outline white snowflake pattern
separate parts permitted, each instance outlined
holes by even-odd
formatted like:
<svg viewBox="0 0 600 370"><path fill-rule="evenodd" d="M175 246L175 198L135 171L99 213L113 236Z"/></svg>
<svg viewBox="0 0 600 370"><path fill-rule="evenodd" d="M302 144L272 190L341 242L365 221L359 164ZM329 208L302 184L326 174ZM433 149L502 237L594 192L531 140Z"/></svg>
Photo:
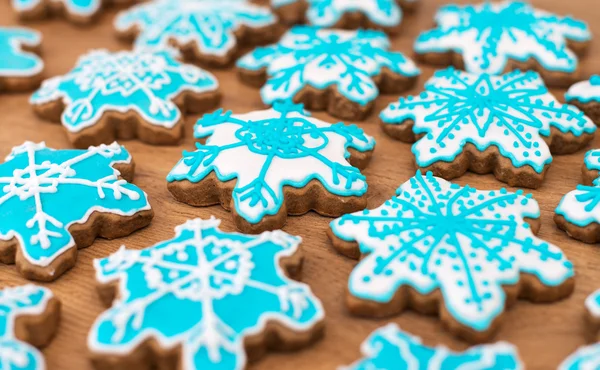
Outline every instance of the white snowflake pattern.
<svg viewBox="0 0 600 370"><path fill-rule="evenodd" d="M569 281L574 276L573 265L568 261L560 248L537 238L526 220L539 218L540 210L537 202L520 190L512 194L503 189L495 191L479 191L470 187L462 187L433 176L430 172L425 176L418 173L397 190L397 195L376 209L345 215L331 223L334 246L341 248L336 241L357 242L362 255L366 255L352 272L349 281L349 291L352 296L371 304L385 305L390 303L398 290L407 285L421 295L428 295L439 289L441 296L439 303L452 320L469 330L457 330L458 334L470 339L480 340L490 336L492 325L504 310L507 298L503 287L518 284L522 273L535 277L546 289L554 289L553 300L571 292Z"/></svg>
<svg viewBox="0 0 600 370"><path fill-rule="evenodd" d="M140 251L123 249L109 257L95 262L98 281L103 284L119 283L119 297L110 309L100 316L91 330L88 341L90 349L98 356L124 353L129 353L149 339L155 339L163 349L181 345L181 366L183 370L204 369L241 369L245 367L244 337L265 331L269 322L276 322L288 328L300 331L316 330L324 315L321 304L306 285L290 280L279 265L282 259L296 254L301 240L280 231L266 233L256 236L220 232L218 219L203 220L197 219L176 227L176 238Z"/></svg>

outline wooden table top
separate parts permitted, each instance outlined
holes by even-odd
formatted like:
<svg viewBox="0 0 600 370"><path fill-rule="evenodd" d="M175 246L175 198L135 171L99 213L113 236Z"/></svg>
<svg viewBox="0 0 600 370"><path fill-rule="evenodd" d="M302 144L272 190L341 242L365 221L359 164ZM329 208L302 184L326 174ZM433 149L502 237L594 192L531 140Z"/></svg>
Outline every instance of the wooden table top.
<svg viewBox="0 0 600 370"><path fill-rule="evenodd" d="M92 260L109 255L124 244L129 248L143 248L173 237L175 227L190 218L215 216L223 220L222 230L234 231L231 215L219 206L196 208L176 202L167 190L165 177L180 157L182 149L193 149L192 127L198 116L186 118L186 139L177 147L158 147L146 145L137 141L122 142L132 154L137 165L135 183L148 193L156 215L150 226L128 237L111 241L99 239L90 247L80 251L76 266L55 282L46 285L63 301L63 318L56 338L44 351L49 369L67 369L88 370L92 367L86 356L86 340L88 331L96 317L105 309L96 293ZM532 192L542 208L542 225L540 237L561 247L576 267L576 286L574 294L568 299L552 304L532 304L522 300L504 314L504 321L495 339L509 342L517 346L521 357L528 369L553 369L579 346L585 343L584 299L600 286L600 248L596 245L587 245L571 239L553 223L554 209L563 195L574 188L581 179L581 166L585 150L572 155L556 156L543 186ZM405 330L421 337L427 345L444 344L455 350L465 349L469 345L454 338L443 329L438 318L407 312L387 320L374 320L352 317L344 305L345 288L349 274L356 262L336 253L331 246L325 233L331 219L310 213L300 217L290 217L284 231L302 237L305 256L303 279L323 302L326 312L326 334L322 340L301 351L285 353L270 352L258 362L250 365L251 369L332 369L352 362L359 357L359 346L373 330L389 322L396 322ZM46 63L46 76L63 74L72 68L77 58L91 48L123 49L129 46L115 40L112 24L114 11L103 14L99 23L87 28L79 28L57 19L26 24L43 32L43 57ZM378 141L371 165L364 171L369 182L368 203L370 208L377 207L394 194L395 189L415 173L409 144L394 141L381 132L376 115L397 96L384 96L378 99L374 113L360 126ZM2 94L0 98L0 156L6 156L11 148L26 141L45 141L50 148L71 148L61 125L42 121L35 116L28 104L29 94ZM233 70L213 70L220 82L224 96L221 106L239 113L263 108L257 89L241 85ZM412 55L412 44L419 32L432 26L434 11L446 0L424 0L416 13L407 17L403 32L393 40L393 48ZM535 6L560 14L570 14L589 23L594 34L600 36L600 7L591 0L532 0ZM460 185L468 184L484 189L496 189L505 186L490 175L468 174L456 180ZM593 42L588 55L580 62L585 77L600 70L600 46ZM25 280L16 272L15 267L2 265L0 269L0 287L25 284ZM0 25L17 25L8 1L0 1ZM423 75L411 93L417 93L435 69L422 65ZM314 114L321 119L338 121L324 114ZM590 147L600 147L599 134ZM554 90L561 101L564 90Z"/></svg>

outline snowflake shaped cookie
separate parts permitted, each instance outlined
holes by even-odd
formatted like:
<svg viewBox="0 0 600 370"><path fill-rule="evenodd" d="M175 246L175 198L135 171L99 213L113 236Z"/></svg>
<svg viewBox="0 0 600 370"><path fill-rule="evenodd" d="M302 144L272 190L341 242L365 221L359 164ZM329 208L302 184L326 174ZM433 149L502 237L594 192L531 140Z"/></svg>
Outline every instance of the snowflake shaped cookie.
<svg viewBox="0 0 600 370"><path fill-rule="evenodd" d="M586 153L582 170L583 174L583 185L578 185L576 189L566 194L561 200L555 211L555 221L559 228L563 229L573 238L589 243L600 242L600 149L595 149Z"/></svg>
<svg viewBox="0 0 600 370"><path fill-rule="evenodd" d="M220 97L218 82L213 75L195 66L181 63L167 52L124 51L113 53L103 50L95 50L81 57L73 70L66 74L46 80L40 89L32 95L30 102L37 114L49 120L60 121L67 131L70 140L78 148L110 143L118 139L129 139L137 137L148 144L177 144L183 135L183 121L182 110L199 113L214 108Z"/></svg>
<svg viewBox="0 0 600 370"><path fill-rule="evenodd" d="M69 21L80 24L86 24L91 22L100 12L104 3L129 4L138 0L11 0L14 10L24 19L36 19L43 18L50 14L64 14Z"/></svg>
<svg viewBox="0 0 600 370"><path fill-rule="evenodd" d="M275 104L272 109L237 115L220 110L212 114L205 115L197 124L195 130L197 138L209 137L204 144L197 144L196 151L183 153L183 157L168 176L169 189L176 199L195 206L206 206L220 203L227 209L232 210L236 227L245 232L256 232L281 228L285 223L288 214L298 215L306 213L312 209L323 215L337 216L366 207L367 178L359 171L367 165L376 142L356 125L332 124L310 117L300 106L287 102Z"/></svg>
<svg viewBox="0 0 600 370"><path fill-rule="evenodd" d="M372 315L376 306L382 315L396 314L416 302L428 301L428 307L438 304L440 316L451 332L468 340L479 342L490 338L497 326L506 304L515 300L521 289L504 289L513 286L527 286L523 291L527 296L536 295L536 301L555 300L570 295L574 285L572 264L558 247L541 240L533 235L539 227L540 210L537 202L520 190L516 193L510 193L503 189L496 191L479 191L470 187L461 187L429 174L418 173L397 190L397 195L378 208L346 215L332 222L330 236L336 249L345 254L354 257L364 256L350 275L348 289L348 304L351 311L360 315Z"/></svg>
<svg viewBox="0 0 600 370"><path fill-rule="evenodd" d="M592 75L589 80L579 82L570 87L565 96L567 103L577 106L580 109L598 125L600 125L600 110L598 110L598 104L600 104L600 75Z"/></svg>
<svg viewBox="0 0 600 370"><path fill-rule="evenodd" d="M591 345L581 347L574 353L570 356L559 366L558 370L581 370L596 369L600 368L600 343L596 343ZM587 311L589 321L592 325L593 329L597 331L600 326L600 289L592 294L586 299L585 304Z"/></svg>
<svg viewBox="0 0 600 370"><path fill-rule="evenodd" d="M127 182L133 178L133 164L130 154L122 147L115 143L108 146L91 147L87 150L55 150L46 147L44 143L36 144L27 142L21 146L13 148L12 152L0 166L0 261L4 263L16 263L19 270L26 278L47 281L54 280L75 264L77 248L88 247L97 235L107 238L113 238L125 236L142 227L148 225L153 215L145 193L137 187Z"/></svg>
<svg viewBox="0 0 600 370"><path fill-rule="evenodd" d="M335 117L346 119L364 119L372 108L373 104L381 89L383 93L398 93L412 86L420 72L413 62L400 53L390 51L390 43L388 38L383 32L358 30L352 31L328 30L305 26L296 26L286 33L277 44L257 49L238 60L237 64L242 80L252 85L261 86L261 96L264 103L271 106L275 101L291 99L297 102L301 102L310 110L326 110Z"/></svg>
<svg viewBox="0 0 600 370"><path fill-rule="evenodd" d="M277 36L277 19L267 7L257 5L248 0L153 0L153 1L135 6L119 14L115 21L115 27L120 36L129 39L135 38L135 47L140 48L165 48L176 45L188 59L212 65L222 66L231 63L237 55L239 40L253 40L259 43L272 42Z"/></svg>
<svg viewBox="0 0 600 370"><path fill-rule="evenodd" d="M395 324L388 324L372 333L362 345L360 350L365 357L343 370L373 370L418 369L437 370L466 369L490 370L494 369L513 370L524 369L515 347L507 343L502 342L491 344L476 346L462 353L454 352L443 346L431 347L423 345L420 339L403 331Z"/></svg>
<svg viewBox="0 0 600 370"><path fill-rule="evenodd" d="M532 63L550 85L566 85L578 76L578 59L574 52L582 52L591 39L591 32L584 22L568 17L560 17L544 11L535 9L525 2L515 1L502 1L500 2L487 2L477 5L448 5L441 8L435 16L437 28L423 33L417 38L414 48L417 54L426 61L449 64L456 60L455 54L460 56L461 64L467 72L478 73L500 74L516 68L527 70L532 67Z"/></svg>
<svg viewBox="0 0 600 370"><path fill-rule="evenodd" d="M246 350L260 351L266 337L280 332L288 334L278 337L284 346L302 346L317 338L321 331L324 312L320 302L313 294L308 286L290 279L285 273L297 270L301 262L299 251L300 238L292 236L281 231L267 232L257 236L223 232L218 227L220 222L214 218L209 220L194 219L176 227L176 237L141 251L122 249L110 257L95 261L96 275L102 290L112 291L119 297L112 303L112 307L98 318L91 330L88 339L89 348L98 361L107 358L125 359L137 351L145 349L159 356L176 347L181 370L208 369L244 369L246 362ZM245 342L250 336L257 340L250 341Z"/></svg>
<svg viewBox="0 0 600 370"><path fill-rule="evenodd" d="M433 171L435 175L450 179L460 176L469 169L478 173L494 173L498 179L514 186L535 188L540 186L554 154L565 154L574 152L585 146L593 137L596 127L591 120L575 107L559 103L547 89L537 73L516 71L500 76L486 74L476 75L449 68L437 72L425 85L425 91L417 96L410 96L388 106L380 115L384 130L393 137L406 142L416 141L412 148L417 167Z"/></svg>
<svg viewBox="0 0 600 370"><path fill-rule="evenodd" d="M42 36L39 32L24 28L18 28L0 27L0 91L6 90L11 91L19 91L32 89L39 85L44 67L44 63L40 57L34 53L40 50Z"/></svg>
<svg viewBox="0 0 600 370"><path fill-rule="evenodd" d="M43 347L49 344L58 327L60 312L60 304L49 289L29 284L18 287L0 289L0 365L3 370L46 370L44 356L36 347Z"/></svg>
<svg viewBox="0 0 600 370"><path fill-rule="evenodd" d="M271 0L271 4L279 17L286 23L294 23L303 22L320 27L331 28L372 28L383 29L387 32L394 33L399 30L403 15L402 8L412 10L419 0Z"/></svg>

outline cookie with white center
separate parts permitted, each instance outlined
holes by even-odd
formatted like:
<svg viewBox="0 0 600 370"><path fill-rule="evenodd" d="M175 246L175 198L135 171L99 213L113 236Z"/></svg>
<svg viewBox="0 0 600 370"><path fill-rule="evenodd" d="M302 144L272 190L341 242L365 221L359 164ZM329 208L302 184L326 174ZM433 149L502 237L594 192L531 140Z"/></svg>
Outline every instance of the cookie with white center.
<svg viewBox="0 0 600 370"><path fill-rule="evenodd" d="M579 82L570 87L565 95L565 99L568 103L576 106L580 109L598 125L600 125L600 76L594 75L587 80Z"/></svg>

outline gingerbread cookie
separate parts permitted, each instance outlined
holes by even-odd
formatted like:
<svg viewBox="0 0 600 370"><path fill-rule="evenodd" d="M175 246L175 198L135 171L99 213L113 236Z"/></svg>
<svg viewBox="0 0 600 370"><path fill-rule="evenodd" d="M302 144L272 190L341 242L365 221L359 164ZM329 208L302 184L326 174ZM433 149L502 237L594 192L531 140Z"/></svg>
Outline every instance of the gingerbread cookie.
<svg viewBox="0 0 600 370"><path fill-rule="evenodd" d="M88 344L95 368L116 370L146 368L158 366L183 370L206 369L244 369L247 362L261 356L267 348L288 350L305 346L319 338L323 331L324 312L320 302L306 285L290 279L288 274L298 274L302 259L299 249L301 239L279 231L267 232L257 236L223 232L218 227L220 222L213 218L209 220L194 219L176 227L176 237L143 250L128 250L124 248L107 258L95 261L96 277L100 285L100 294L106 303L113 305L97 319L88 336Z"/></svg>
<svg viewBox="0 0 600 370"><path fill-rule="evenodd" d="M29 284L18 287L0 289L0 367L4 370L46 370L44 356L36 347L44 347L50 343L57 330L60 319L61 304L49 289Z"/></svg>
<svg viewBox="0 0 600 370"><path fill-rule="evenodd" d="M271 5L281 20L289 24L306 23L320 27L331 28L345 28L349 29L362 28L369 28L382 29L390 33L395 33L399 31L403 16L403 10L413 10L419 0L271 0Z"/></svg>
<svg viewBox="0 0 600 370"><path fill-rule="evenodd" d="M586 153L582 170L583 174L583 185L578 185L576 189L566 194L561 200L555 211L555 221L559 228L566 231L569 236L587 243L596 243L600 241L600 150L596 149Z"/></svg>
<svg viewBox="0 0 600 370"><path fill-rule="evenodd" d="M588 144L592 139L596 130L594 123L575 107L559 103L546 88L543 81L537 73L516 71L500 76L470 74L450 68L436 72L425 85L425 91L417 96L410 96L388 106L380 115L384 131L394 138L407 142L416 142L412 148L417 167L446 179L452 179L462 175L468 170L481 174L492 173L500 180L514 186L536 188L541 185L554 154L566 154L575 152Z"/></svg>
<svg viewBox="0 0 600 370"><path fill-rule="evenodd" d="M565 96L567 103L577 106L580 109L598 125L600 125L600 76L596 75L592 75L589 80L579 82L570 87Z"/></svg>
<svg viewBox="0 0 600 370"><path fill-rule="evenodd" d="M533 69L540 73L548 85L565 87L580 79L577 54L582 55L591 40L591 32L585 22L569 17L561 17L532 7L527 3L519 1L502 1L498 2L487 2L477 5L447 5L440 8L435 17L437 28L422 33L416 40L414 48L420 61L446 65L452 64L469 72L477 74L481 73L500 74L516 69L528 70Z"/></svg>
<svg viewBox="0 0 600 370"><path fill-rule="evenodd" d="M42 143L27 142L20 146L13 148L12 152L0 166L0 261L7 264L16 263L18 271L28 279L51 281L56 279L76 263L77 249L91 245L97 236L111 239L125 236L149 224L153 216L146 194L137 187L127 182L133 179L134 167L130 154L122 147L115 143L108 146L91 147L86 150L56 150L48 148Z"/></svg>
<svg viewBox="0 0 600 370"><path fill-rule="evenodd" d="M38 86L41 81L44 64L41 58L37 55L41 49L41 43L42 37L40 33L34 30L24 28L4 27L0 27L0 91L14 91L18 92L23 91L30 90Z"/></svg>
<svg viewBox="0 0 600 370"><path fill-rule="evenodd" d="M503 342L472 347L464 352L454 352L444 346L430 347L423 345L419 338L402 331L396 324L388 324L372 333L366 341L362 343L361 350L364 358L341 370L390 370L407 369L447 370L460 369L483 370L518 370L525 369L518 356L517 349L510 344Z"/></svg>
<svg viewBox="0 0 600 370"><path fill-rule="evenodd" d="M264 48L258 48L238 60L237 65L241 80L249 84L261 88L261 96L264 103L270 105L279 100L292 99L296 102L302 103L310 110L326 110L335 117L351 120L362 120L369 114L379 93L399 93L411 87L420 73L415 64L401 53L390 51L390 41L384 33L377 31L353 31L327 30L305 26L296 26L286 33L278 43Z"/></svg>
<svg viewBox="0 0 600 370"><path fill-rule="evenodd" d="M244 44L261 44L273 41L280 35L277 19L267 7L254 4L249 0L176 0L154 0L133 7L119 14L115 20L114 25L120 37L129 40L135 39L135 46L139 48L162 49L172 46L177 47L188 60L216 66L224 66L229 64L236 58L239 48Z"/></svg>
<svg viewBox="0 0 600 370"><path fill-rule="evenodd" d="M347 304L352 313L363 316L382 317L398 314L408 307L426 314L436 313L451 333L473 342L487 341L497 331L504 309L522 298L535 302L549 302L558 300L570 295L574 287L574 272L572 263L567 260L561 249L534 236L539 229L540 209L537 202L520 190L513 194L504 189L493 191L479 191L468 186L462 187L433 176L430 172L425 175L418 173L397 190L397 195L378 208L346 215L332 222L329 236L335 248L342 253L353 258L363 257L349 276Z"/></svg>
<svg viewBox="0 0 600 370"><path fill-rule="evenodd" d="M323 215L335 217L364 208L367 201L366 195L367 187L366 178L359 170L367 166L376 142L355 125L331 124L309 116L300 105L294 105L289 102L275 103L272 109L237 115L220 110L204 116L196 125L195 132L198 138L209 137L203 145L198 142L196 151L183 153L183 157L167 177L169 190L177 200L196 206L208 206L220 203L224 208L232 211L235 224L243 232L253 233L282 228L289 214L300 215L313 210Z"/></svg>
<svg viewBox="0 0 600 370"><path fill-rule="evenodd" d="M107 4L116 4L120 5L131 4L138 0L11 0L13 7L21 19L28 20L45 18L52 15L63 15L70 21L77 24L90 24Z"/></svg>
<svg viewBox="0 0 600 370"><path fill-rule="evenodd" d="M91 145L107 144L116 140L137 138L149 144L178 144L183 134L183 112L200 113L215 107L220 99L218 83L213 75L195 66L181 63L167 52L127 51L112 53L105 50L95 50L81 57L74 69L65 75L47 79L30 100L36 113L45 119L61 122L66 129L71 142L78 148L86 148Z"/></svg>
<svg viewBox="0 0 600 370"><path fill-rule="evenodd" d="M571 355L559 366L558 370L580 370L597 369L600 364L600 343L597 343L579 348L576 352ZM598 331L600 328L600 290L590 295L586 300L585 304L587 311L587 318L592 330L590 330L594 342L598 342Z"/></svg>

